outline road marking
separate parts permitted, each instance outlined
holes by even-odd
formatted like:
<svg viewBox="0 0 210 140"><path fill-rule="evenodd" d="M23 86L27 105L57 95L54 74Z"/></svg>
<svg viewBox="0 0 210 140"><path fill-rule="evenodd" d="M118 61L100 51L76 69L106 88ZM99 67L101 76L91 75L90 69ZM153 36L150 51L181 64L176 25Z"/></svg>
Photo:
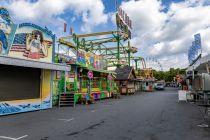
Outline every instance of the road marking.
<svg viewBox="0 0 210 140"><path fill-rule="evenodd" d="M25 135L17 138L8 137L4 136L0 136L0 139L15 140L19 140L24 138L28 136L29 135Z"/></svg>
<svg viewBox="0 0 210 140"><path fill-rule="evenodd" d="M96 110L91 110L92 113L96 112Z"/></svg>
<svg viewBox="0 0 210 140"><path fill-rule="evenodd" d="M15 140L15 138L8 137L4 136L0 136L0 140L2 137L2 139Z"/></svg>
<svg viewBox="0 0 210 140"><path fill-rule="evenodd" d="M71 119L58 119L58 120L66 122L69 122L75 119L73 118L69 118Z"/></svg>
<svg viewBox="0 0 210 140"><path fill-rule="evenodd" d="M24 138L28 136L29 135L25 135L23 136L22 136L18 138L15 139L18 140L19 140Z"/></svg>
<svg viewBox="0 0 210 140"><path fill-rule="evenodd" d="M102 105L105 106L112 106L108 104L104 104L106 105Z"/></svg>

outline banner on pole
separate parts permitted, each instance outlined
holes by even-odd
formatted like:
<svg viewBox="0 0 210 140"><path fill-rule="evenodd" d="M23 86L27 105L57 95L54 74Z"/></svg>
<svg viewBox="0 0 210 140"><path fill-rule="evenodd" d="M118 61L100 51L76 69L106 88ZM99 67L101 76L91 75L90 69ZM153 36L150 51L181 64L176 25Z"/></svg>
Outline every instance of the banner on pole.
<svg viewBox="0 0 210 140"><path fill-rule="evenodd" d="M117 12L116 15L116 21L117 25L121 31L127 34L129 36L127 37L131 39L132 22L127 14L128 13L126 13L122 10L123 9L119 7Z"/></svg>
<svg viewBox="0 0 210 140"><path fill-rule="evenodd" d="M191 46L189 47L188 54L188 60L190 65L191 65L200 57L201 57L202 50L201 43L201 38L200 33L196 34L194 36L194 41L193 41Z"/></svg>

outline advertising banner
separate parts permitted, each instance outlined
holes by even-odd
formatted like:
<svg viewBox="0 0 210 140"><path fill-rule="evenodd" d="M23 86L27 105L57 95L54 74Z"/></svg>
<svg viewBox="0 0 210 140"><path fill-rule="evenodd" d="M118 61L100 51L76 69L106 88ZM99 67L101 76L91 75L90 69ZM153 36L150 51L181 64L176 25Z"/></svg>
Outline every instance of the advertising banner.
<svg viewBox="0 0 210 140"><path fill-rule="evenodd" d="M5 8L0 8L0 55L6 55L8 54L8 50L10 49L12 41L14 36L14 31L15 33L16 27L18 25L14 25L10 18L9 13Z"/></svg>
<svg viewBox="0 0 210 140"><path fill-rule="evenodd" d="M129 38L131 39L132 22L127 14L128 13L126 13L120 8L118 8L118 12L116 14L116 23L119 28L122 32L126 33L128 37Z"/></svg>
<svg viewBox="0 0 210 140"><path fill-rule="evenodd" d="M102 69L106 68L107 64L107 62L102 56L87 52L83 51L79 50L81 51L78 51L77 58L77 62L82 65L88 67L98 69Z"/></svg>
<svg viewBox="0 0 210 140"><path fill-rule="evenodd" d="M55 36L54 34L45 27L46 28L43 28L37 25L30 23L23 23L19 25L15 25L11 20L9 13L5 8L0 8L0 55L4 55L12 57L18 57L16 58L26 59L45 62L52 62L53 52L53 47Z"/></svg>
<svg viewBox="0 0 210 140"><path fill-rule="evenodd" d="M16 31L14 39L12 46L9 51L9 54L7 54L11 57L17 57L19 58L32 60L46 62L52 62L53 48L54 36L47 28L43 28L37 25L30 23L23 23L19 25Z"/></svg>
<svg viewBox="0 0 210 140"><path fill-rule="evenodd" d="M195 34L194 37L194 41L193 41L191 46L190 47L188 51L188 60L190 65L195 61L199 58L197 57L200 57L202 52L201 41L201 37L199 33L197 34Z"/></svg>

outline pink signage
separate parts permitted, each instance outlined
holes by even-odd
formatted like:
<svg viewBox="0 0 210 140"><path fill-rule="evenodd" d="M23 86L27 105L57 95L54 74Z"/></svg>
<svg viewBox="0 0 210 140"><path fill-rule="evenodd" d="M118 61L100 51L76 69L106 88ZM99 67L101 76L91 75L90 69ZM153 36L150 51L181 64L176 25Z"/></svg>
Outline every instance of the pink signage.
<svg viewBox="0 0 210 140"><path fill-rule="evenodd" d="M88 71L88 78L91 79L93 78L93 72L92 71Z"/></svg>

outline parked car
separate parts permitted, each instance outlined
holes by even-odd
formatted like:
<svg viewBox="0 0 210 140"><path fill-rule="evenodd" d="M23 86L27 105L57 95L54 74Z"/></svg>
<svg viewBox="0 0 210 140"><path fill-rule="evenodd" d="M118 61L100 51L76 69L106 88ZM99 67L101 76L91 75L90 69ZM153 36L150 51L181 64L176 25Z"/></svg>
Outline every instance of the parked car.
<svg viewBox="0 0 210 140"><path fill-rule="evenodd" d="M170 87L178 87L178 85L177 84L173 82L173 83L170 84Z"/></svg>
<svg viewBox="0 0 210 140"><path fill-rule="evenodd" d="M158 90L164 90L165 86L164 83L156 83L155 85L155 89Z"/></svg>
<svg viewBox="0 0 210 140"><path fill-rule="evenodd" d="M165 86L168 87L170 87L171 82L170 84L170 82L166 82Z"/></svg>

